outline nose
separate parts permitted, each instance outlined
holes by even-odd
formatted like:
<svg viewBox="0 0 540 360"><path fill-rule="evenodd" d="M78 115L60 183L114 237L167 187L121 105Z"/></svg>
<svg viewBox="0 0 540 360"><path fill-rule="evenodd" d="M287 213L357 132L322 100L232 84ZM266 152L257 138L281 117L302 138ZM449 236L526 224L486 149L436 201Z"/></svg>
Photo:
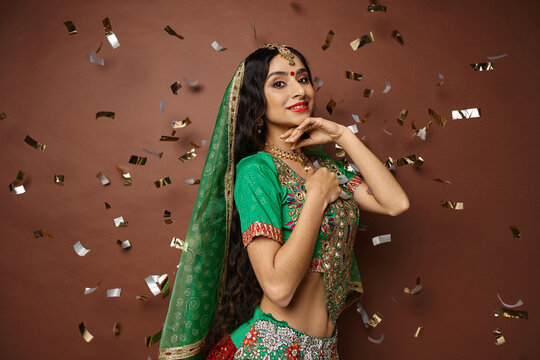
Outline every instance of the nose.
<svg viewBox="0 0 540 360"><path fill-rule="evenodd" d="M291 92L292 92L291 96L294 97L303 97L305 94L305 90L303 86L298 81L294 80L293 82L292 80Z"/></svg>

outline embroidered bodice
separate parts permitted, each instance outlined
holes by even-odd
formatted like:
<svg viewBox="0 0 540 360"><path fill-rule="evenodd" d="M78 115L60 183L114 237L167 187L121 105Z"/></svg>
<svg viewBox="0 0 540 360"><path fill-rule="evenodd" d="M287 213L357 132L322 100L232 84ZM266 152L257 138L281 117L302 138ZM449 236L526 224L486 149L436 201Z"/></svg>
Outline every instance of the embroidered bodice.
<svg viewBox="0 0 540 360"><path fill-rule="evenodd" d="M290 236L301 213L305 198L305 180L287 165L284 161L265 152L260 152L241 160L237 166L237 174L234 195L240 218L244 244L246 246L257 236L265 236L284 244ZM323 273L327 308L331 319L334 323L343 309L349 294L353 291L362 292L362 287L353 250L359 219L359 210L354 197L354 192L362 180L359 176L344 169L343 164L323 155L307 155L313 163L327 168L337 174L343 191L340 197L326 208L322 221L315 248L308 270Z"/></svg>

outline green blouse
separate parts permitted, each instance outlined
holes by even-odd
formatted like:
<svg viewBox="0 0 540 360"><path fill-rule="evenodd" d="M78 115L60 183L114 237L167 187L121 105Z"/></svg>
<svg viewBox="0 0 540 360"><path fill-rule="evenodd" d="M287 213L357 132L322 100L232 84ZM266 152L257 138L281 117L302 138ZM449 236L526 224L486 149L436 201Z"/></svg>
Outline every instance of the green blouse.
<svg viewBox="0 0 540 360"><path fill-rule="evenodd" d="M243 240L245 247L257 236L266 236L284 245L294 228L302 209L305 197L305 179L289 167L284 161L265 152L259 152L241 160L237 166L234 196L240 219ZM304 151L315 166L324 166L337 174L342 190L340 197L326 208L322 221L315 248L308 270L323 273L327 308L331 319L335 323L343 309L363 292L362 285L354 254L353 248L359 221L359 210L353 195L357 187L362 183L363 179L354 173L346 170L342 162L332 160L323 151L314 152Z"/></svg>

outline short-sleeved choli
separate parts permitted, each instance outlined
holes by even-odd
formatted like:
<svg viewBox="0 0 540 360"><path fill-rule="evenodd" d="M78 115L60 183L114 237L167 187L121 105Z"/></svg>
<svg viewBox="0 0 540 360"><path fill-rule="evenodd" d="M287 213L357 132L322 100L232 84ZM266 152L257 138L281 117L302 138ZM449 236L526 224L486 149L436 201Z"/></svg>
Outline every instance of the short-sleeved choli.
<svg viewBox="0 0 540 360"><path fill-rule="evenodd" d="M286 242L293 230L303 207L305 198L305 179L289 167L284 161L265 152L259 152L243 159L238 163L234 194L237 209L239 214L244 245L248 245L256 236L265 236L275 240L282 244ZM354 192L363 179L354 173L346 170L342 162L334 161L323 153L306 153L312 162L316 162L339 175L343 174L347 178L340 182L343 191L341 196L327 207L323 216L313 255L308 270L324 274L326 301L330 317L334 322L354 292L363 292L362 286L354 254L353 247L359 222L359 210L354 197Z"/></svg>
<svg viewBox="0 0 540 360"><path fill-rule="evenodd" d="M236 206L239 214L244 245L247 246L255 236L263 235L275 240L282 244L283 242L281 226L281 188L277 176L277 172L273 163L259 153L242 159L237 165L237 168L234 195Z"/></svg>

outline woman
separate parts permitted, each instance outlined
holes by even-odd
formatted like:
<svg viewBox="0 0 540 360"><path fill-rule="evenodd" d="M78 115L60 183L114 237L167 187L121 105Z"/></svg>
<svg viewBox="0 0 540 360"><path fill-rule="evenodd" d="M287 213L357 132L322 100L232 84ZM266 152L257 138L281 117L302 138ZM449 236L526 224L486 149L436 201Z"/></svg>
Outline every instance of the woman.
<svg viewBox="0 0 540 360"><path fill-rule="evenodd" d="M362 288L353 250L360 209L395 216L408 208L408 198L384 165L345 126L320 118L311 117L314 106L314 93L310 71L305 58L296 50L285 45L269 44L255 51L240 64L225 94L215 127L186 241L188 248L182 255L160 346L160 359L203 358L210 349L208 359L334 359L338 357L336 320L346 305L357 299ZM321 144L334 142L345 150L359 169L363 178L345 169L343 162L335 162L324 153Z"/></svg>

